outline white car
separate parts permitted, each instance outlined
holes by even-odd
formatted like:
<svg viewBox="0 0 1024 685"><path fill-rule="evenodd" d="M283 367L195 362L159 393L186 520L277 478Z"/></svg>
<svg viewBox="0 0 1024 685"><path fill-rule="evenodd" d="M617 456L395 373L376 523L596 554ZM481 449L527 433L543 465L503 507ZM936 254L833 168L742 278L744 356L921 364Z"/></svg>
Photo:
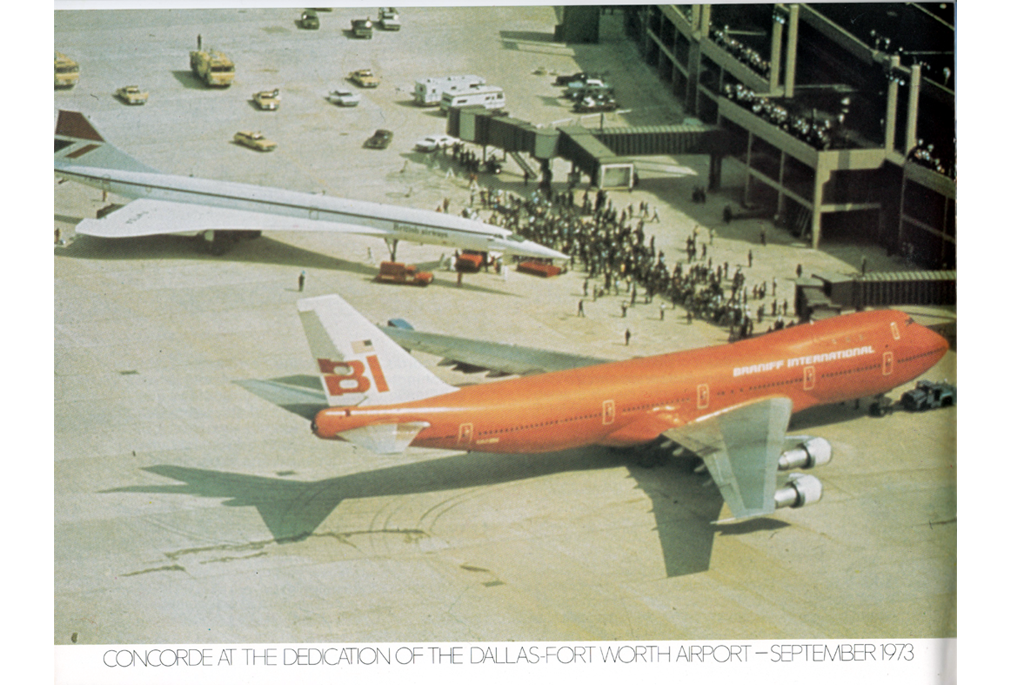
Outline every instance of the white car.
<svg viewBox="0 0 1024 685"><path fill-rule="evenodd" d="M415 143L415 148L420 151L429 152L441 149L445 149L452 146L459 141L459 139L445 134L429 135Z"/></svg>
<svg viewBox="0 0 1024 685"><path fill-rule="evenodd" d="M358 93L348 90L338 89L340 90L332 90L327 96L329 101L334 104L347 107L353 107L358 105L361 101L361 97Z"/></svg>

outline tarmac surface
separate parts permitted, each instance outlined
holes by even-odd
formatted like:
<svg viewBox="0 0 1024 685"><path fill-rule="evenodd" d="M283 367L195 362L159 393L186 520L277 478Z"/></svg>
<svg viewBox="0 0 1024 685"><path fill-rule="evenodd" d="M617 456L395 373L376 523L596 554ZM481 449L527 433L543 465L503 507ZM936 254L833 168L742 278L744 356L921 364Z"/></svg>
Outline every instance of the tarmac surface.
<svg viewBox="0 0 1024 685"><path fill-rule="evenodd" d="M55 581L54 644L161 643L948 637L956 636L956 408L872 419L865 402L820 408L795 416L790 432L820 434L836 448L834 462L814 471L827 488L822 503L754 522L715 527L723 503L712 485L676 460L645 469L634 456L597 449L511 457L416 450L384 456L312 436L306 419L248 391L254 381L308 382L315 370L295 308L299 298L337 292L375 322L401 316L423 330L619 359L726 342L729 332L669 310L661 322L658 302L632 307L623 321L618 296L586 301L586 318L575 316L585 274L578 270L552 279L480 273L457 287L455 274L437 268L442 248L401 243L398 258L434 270L436 282L424 290L371 282L386 249L379 239L279 233L239 243L224 257L209 256L182 235L110 241L74 235L73 225L110 203L92 189L55 181L54 224L64 243L55 247ZM324 12L319 32L297 29L298 9L55 13L55 46L83 65L78 87L55 93L55 109L82 110L112 144L163 171L433 209L448 197L457 209L469 202L468 179L411 148L416 139L445 129L442 116L410 102L414 79L471 72L505 88L511 115L541 124L575 118L547 75L593 69L608 73L629 113L607 117L606 125L674 123L683 111L609 16L603 18L601 45L568 46L550 41L556 16L551 8L494 7L466 9L404 9L402 30L359 41L346 34L350 18L376 10ZM778 278L781 298L792 300L796 264L807 274L854 272L865 255L872 270L905 269L876 246L827 241L819 252L757 219L722 224L721 209L742 188L738 169L725 162L724 189L699 206L689 202L691 188L708 177L706 158L669 158L695 176L647 178L635 192L612 191L617 208L644 200L658 207L662 222L645 226L671 263L684 258L685 240L697 223L715 262L746 263L747 250L755 252L747 283ZM204 90L188 73L188 54L201 32L204 46L225 50L237 63L236 83L226 91ZM323 98L348 72L366 66L382 74L383 84L354 109L335 108ZM280 147L264 155L231 144L235 130L260 129ZM259 112L248 101L254 91L275 87L283 92L280 112ZM131 83L151 92L148 105L130 108L112 97L115 88ZM513 168L481 184L521 193L523 175ZM396 139L385 152L361 148L376 127L392 129ZM924 377L956 382L956 349ZM490 380L451 371L419 358L450 384ZM929 323L955 321L955 311L906 309ZM568 169L555 165L556 190ZM297 276L307 273L305 292L298 293ZM448 50L434 48L442 30Z"/></svg>

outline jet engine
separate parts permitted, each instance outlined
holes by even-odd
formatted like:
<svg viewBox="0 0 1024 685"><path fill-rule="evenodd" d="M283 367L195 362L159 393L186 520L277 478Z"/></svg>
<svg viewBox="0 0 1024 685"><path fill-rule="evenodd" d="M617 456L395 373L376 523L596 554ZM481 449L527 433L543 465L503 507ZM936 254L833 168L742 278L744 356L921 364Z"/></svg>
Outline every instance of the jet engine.
<svg viewBox="0 0 1024 685"><path fill-rule="evenodd" d="M819 479L809 474L792 474L784 486L778 489L774 496L776 508L798 508L821 501L823 490L823 486Z"/></svg>
<svg viewBox="0 0 1024 685"><path fill-rule="evenodd" d="M779 471L785 471L797 468L808 469L828 463L832 456L832 448L828 441L819 437L811 437L809 438L801 438L802 440L796 447L783 452L779 459Z"/></svg>

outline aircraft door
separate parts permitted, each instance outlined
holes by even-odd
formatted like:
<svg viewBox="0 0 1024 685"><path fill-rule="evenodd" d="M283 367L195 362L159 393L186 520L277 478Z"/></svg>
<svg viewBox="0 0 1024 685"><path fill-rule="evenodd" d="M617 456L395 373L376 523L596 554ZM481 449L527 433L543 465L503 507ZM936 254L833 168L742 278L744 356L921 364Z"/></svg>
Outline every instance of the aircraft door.
<svg viewBox="0 0 1024 685"><path fill-rule="evenodd" d="M614 400L606 400L603 402L602 421L603 425L609 425L613 423L615 419L615 409Z"/></svg>
<svg viewBox="0 0 1024 685"><path fill-rule="evenodd" d="M804 369L804 377L803 390L810 390L814 389L815 381L815 370L814 366L806 366Z"/></svg>
<svg viewBox="0 0 1024 685"><path fill-rule="evenodd" d="M701 384L697 386L697 409L704 409L708 408L710 400L710 395L709 386L706 384Z"/></svg>
<svg viewBox="0 0 1024 685"><path fill-rule="evenodd" d="M883 353L883 360L882 371L883 375L891 375L893 371L894 360L893 359L893 352L888 351Z"/></svg>
<svg viewBox="0 0 1024 685"><path fill-rule="evenodd" d="M473 432L473 423L465 423L460 425L458 437L458 445L467 449L472 446Z"/></svg>

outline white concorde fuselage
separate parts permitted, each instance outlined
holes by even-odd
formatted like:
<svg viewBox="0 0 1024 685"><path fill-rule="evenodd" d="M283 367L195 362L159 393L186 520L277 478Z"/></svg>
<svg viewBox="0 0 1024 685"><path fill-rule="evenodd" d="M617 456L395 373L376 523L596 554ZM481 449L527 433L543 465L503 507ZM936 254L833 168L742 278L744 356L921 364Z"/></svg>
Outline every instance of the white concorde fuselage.
<svg viewBox="0 0 1024 685"><path fill-rule="evenodd" d="M527 257L567 259L567 255L523 238L506 229L483 222L433 211L334 197L242 183L172 175L155 172L132 171L67 164L55 158L55 173L58 177L99 188L125 197L197 205L286 217L305 221L319 221L364 227L362 233L387 239L448 246L474 250L502 252ZM105 235L97 226L103 221L86 219L80 233ZM298 222L289 230L317 230ZM203 226L191 231L157 231L161 233L202 232Z"/></svg>

